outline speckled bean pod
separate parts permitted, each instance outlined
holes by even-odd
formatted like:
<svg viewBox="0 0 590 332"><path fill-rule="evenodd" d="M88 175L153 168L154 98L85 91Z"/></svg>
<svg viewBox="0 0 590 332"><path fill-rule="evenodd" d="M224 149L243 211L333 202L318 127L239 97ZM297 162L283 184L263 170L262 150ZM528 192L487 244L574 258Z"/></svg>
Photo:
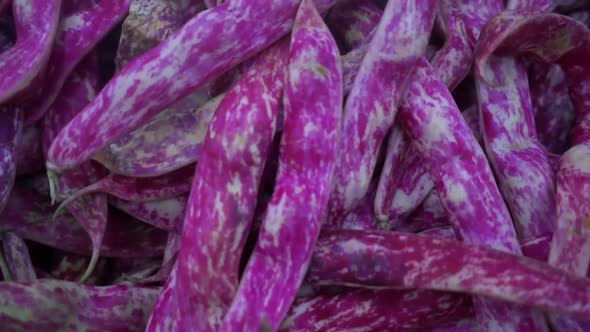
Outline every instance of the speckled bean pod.
<svg viewBox="0 0 590 332"><path fill-rule="evenodd" d="M331 285L349 285L418 288L446 291L464 292L530 306L545 310L564 314L588 321L590 317L590 281L564 272L539 261L509 253L471 244L462 243L457 241L420 235L392 232L386 233L349 230L323 232L317 244L307 278L312 284Z"/></svg>
<svg viewBox="0 0 590 332"><path fill-rule="evenodd" d="M399 227L407 218L424 200L432 190L434 186L433 180L428 172L424 167L424 162L422 157L410 141L406 139L399 143L404 145L406 151L403 154L403 159L397 169L391 169L392 174L386 177L384 171L390 171L388 162L400 157L399 152L392 148L391 144L395 145L391 140L395 138L390 138L384 169L379 182L378 193L385 193L375 201L375 205L376 213L379 217L381 223L388 229ZM391 175L396 176L391 179Z"/></svg>
<svg viewBox="0 0 590 332"><path fill-rule="evenodd" d="M464 295L426 290L383 290L349 289L335 294L320 294L309 297L296 299L279 331L286 332L303 332L322 331L326 332L347 331L369 332L374 331L388 331L393 332L420 329L460 320L466 317L473 317L473 312L470 297Z"/></svg>
<svg viewBox="0 0 590 332"><path fill-rule="evenodd" d="M47 77L52 78L45 86L43 92L34 103L25 108L25 124L30 125L42 118L45 113L59 94L67 78L77 65L92 49L128 12L130 0L102 0L90 7L83 1L78 4L63 0L64 12L70 13L60 20L56 36L57 40L51 52L47 68Z"/></svg>
<svg viewBox="0 0 590 332"><path fill-rule="evenodd" d="M214 331L218 329L238 287L240 258L252 221L262 173L275 132L283 86L284 72L289 46L288 40L283 39L259 55L220 104L209 127L199 162L196 169L184 223L177 270L178 275L175 291L179 308L178 330L196 329L200 331ZM157 324L160 328L167 323L162 321Z"/></svg>
<svg viewBox="0 0 590 332"><path fill-rule="evenodd" d="M71 202L85 195L96 193L105 193L126 200L140 202L159 200L175 197L190 191L194 172L194 165L189 165L180 169L157 177L143 178L129 177L112 173L98 181L76 192L64 200L58 209L58 211Z"/></svg>
<svg viewBox="0 0 590 332"><path fill-rule="evenodd" d="M406 219L419 205L435 185L424 167L422 157L409 142L392 142L398 139L396 135L390 135L384 169L379 182L375 204L376 213L389 228L396 227ZM482 8L472 5L472 1L456 0L444 0L437 3L437 8L441 24L447 38L442 48L436 52L431 62L439 77L451 91L465 78L471 67L473 51L465 26L464 17L468 15L473 15ZM388 164L402 158L401 153L404 159L398 168ZM397 144L403 145L398 149Z"/></svg>
<svg viewBox="0 0 590 332"><path fill-rule="evenodd" d="M115 173L135 177L158 176L188 165L197 161L200 155L203 141L206 135L208 126L224 95L220 95L197 108L203 98L196 95L191 95L178 102L172 107L155 116L149 123L111 143L102 150L93 158Z"/></svg>
<svg viewBox="0 0 590 332"><path fill-rule="evenodd" d="M33 282L37 280L34 268L31 261L26 243L17 235L11 232L5 232L0 239L2 243L2 254L3 254L10 272L11 277L11 281L22 282Z"/></svg>
<svg viewBox="0 0 590 332"><path fill-rule="evenodd" d="M345 218L342 224L342 228L347 229L377 230L382 229L375 214L374 208L374 204L377 186L377 182L373 181L365 197L359 203Z"/></svg>
<svg viewBox="0 0 590 332"><path fill-rule="evenodd" d="M56 34L59 19L61 0L13 0L13 14L15 22L17 39L15 44L8 50L0 54L0 93L0 105L9 102L15 102L28 97L32 89L38 85L38 75L44 70L49 58Z"/></svg>
<svg viewBox="0 0 590 332"><path fill-rule="evenodd" d="M63 85L63 89L56 98L54 102L47 111L42 123L43 130L42 141L45 152L57 134L76 114L93 99L99 89L99 79L98 60L95 53L92 53L78 65L72 74ZM101 243L105 231L108 215L107 196L103 193L93 193L89 195L79 196L65 206L81 224L91 238L93 249L92 259L88 267L87 273L83 275L81 281L85 280L91 273L99 258ZM58 181L58 189L52 194L55 199L60 200L73 194L99 180L106 175L105 171L93 163L88 161L62 174Z"/></svg>
<svg viewBox="0 0 590 332"><path fill-rule="evenodd" d="M387 132L391 126L397 112L397 105L405 89L415 62L425 51L433 24L435 15L434 0L418 0L416 1L389 1L387 6L368 47L367 54L364 58L355 79L343 112L342 135L338 150L338 160L334 176L334 183L329 202L328 219L331 225L338 226L344 217L366 194L373 171L376 164L378 151Z"/></svg>
<svg viewBox="0 0 590 332"><path fill-rule="evenodd" d="M346 54L341 58L343 74L343 93L345 96L348 95L352 88L353 83L356 76L361 65L363 59L368 49L371 36L369 36L366 40Z"/></svg>
<svg viewBox="0 0 590 332"><path fill-rule="evenodd" d="M389 214L389 204L393 205L392 200L397 188L398 179L403 176L401 172L404 159L406 155L408 143L408 139L400 125L395 124L392 128L388 140L386 150L386 156L376 191L374 206L375 214L382 228L389 229L399 222Z"/></svg>
<svg viewBox="0 0 590 332"><path fill-rule="evenodd" d="M512 57L491 56L483 63L476 57L475 61L480 62L479 70L486 70L486 76L498 84L491 85L477 76L475 80L478 96L478 104L486 152L498 180L498 184L514 220L519 239L524 240L552 231L556 220L555 193L555 175L543 146L537 136L526 69L523 63ZM477 47L486 47L489 37L483 34ZM489 51L494 52L493 47Z"/></svg>
<svg viewBox="0 0 590 332"><path fill-rule="evenodd" d="M326 208L336 158L342 102L342 74L338 50L335 42L311 0L303 0L296 15L292 36L287 79L285 84L284 99L285 118L280 148L279 167L274 191L267 208L257 244L245 270L238 289L219 331L258 331L261 327L276 331L287 312L304 277ZM260 287L261 283L265 284L264 291Z"/></svg>
<svg viewBox="0 0 590 332"><path fill-rule="evenodd" d="M546 234L521 242L520 245L523 255L543 262L547 262L549 255L550 245L552 237L552 234ZM425 235L441 237L451 239L457 239L456 235L451 226L436 226L436 227L427 229L420 231L420 235Z"/></svg>
<svg viewBox="0 0 590 332"><path fill-rule="evenodd" d="M560 159L557 174L557 223L551 245L549 263L571 273L583 275L587 272L590 255L590 231L587 222L590 218L590 199L588 189L590 185L590 118L589 114L590 104L589 79L590 68L587 59L590 54L590 33L584 25L566 16L553 14L515 15L506 14L496 18L488 26L485 37L490 41L481 46L479 60L476 64L477 73L488 81L492 80L484 70L489 57L495 49L505 52L509 49L511 55L526 55L545 62L554 62L560 65L565 71L570 93L576 112L576 124L571 134L573 146ZM563 320L554 316L553 322L559 330L571 330L576 322Z"/></svg>
<svg viewBox="0 0 590 332"><path fill-rule="evenodd" d="M136 218L156 227L167 231L180 233L184 219L188 198L188 194L176 197L153 201L137 202L125 200L117 197L109 197L109 203L113 206Z"/></svg>
<svg viewBox="0 0 590 332"><path fill-rule="evenodd" d="M198 92L179 101L172 107L155 116L149 123L111 143L97 154L93 158L113 172L130 176L157 176L194 162L198 160L207 129L213 115L224 95L217 96L199 108L195 107L201 103L202 97ZM368 41L364 41L361 45L342 57L343 74L345 79L344 88L345 95L350 91L353 80L357 73L368 46Z"/></svg>
<svg viewBox="0 0 590 332"><path fill-rule="evenodd" d="M437 9L446 37L446 41L442 48L436 52L431 62L437 73L443 82L448 86L451 91L466 77L470 70L472 61L472 45L470 45L465 26L466 23L462 20L462 15L469 11L476 11L480 9L475 6L469 6L470 0L441 0L437 2L438 7Z"/></svg>
<svg viewBox="0 0 590 332"><path fill-rule="evenodd" d="M165 41L128 64L109 82L97 97L74 119L62 130L54 142L49 152L47 163L49 170L59 172L72 167L90 158L111 142L126 133L137 128L166 107L203 85L210 79L233 67L278 39L290 30L298 2L297 0L286 0L269 7L266 0L230 1L196 15ZM316 0L318 7L323 11L332 4L334 0Z"/></svg>
<svg viewBox="0 0 590 332"><path fill-rule="evenodd" d="M424 159L426 168L432 176L443 203L449 215L449 219L461 239L473 243L489 246L496 249L519 254L521 253L513 223L502 197L497 187L487 159L455 104L448 90L425 59L421 59L414 74L414 80L408 88L399 116L401 123ZM493 328L499 326L524 331L542 331L546 329L542 314L488 299L474 298L479 325L483 328Z"/></svg>
<svg viewBox="0 0 590 332"><path fill-rule="evenodd" d="M0 313L0 324L5 331L79 331L98 332L104 331L139 332L143 330L155 301L159 290L154 288L123 285L104 287L85 286L72 282L47 279L30 284L23 284L11 282L0 282L0 289L0 305L3 309Z"/></svg>
<svg viewBox="0 0 590 332"><path fill-rule="evenodd" d="M143 126L113 141L93 157L110 170L119 174L142 177L160 175L187 165L197 160L207 127L220 99L208 106L200 107L209 99L208 90L204 87L175 102ZM194 9L192 1L148 0L133 0L130 7L130 13L123 23L121 36L115 61L119 69L158 44L174 33L184 22Z"/></svg>

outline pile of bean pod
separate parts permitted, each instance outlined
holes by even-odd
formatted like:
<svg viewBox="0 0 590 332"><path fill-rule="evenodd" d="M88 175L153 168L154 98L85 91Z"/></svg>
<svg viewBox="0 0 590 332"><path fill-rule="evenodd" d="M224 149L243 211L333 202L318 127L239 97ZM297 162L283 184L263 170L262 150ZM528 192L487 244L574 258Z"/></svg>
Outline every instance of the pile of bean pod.
<svg viewBox="0 0 590 332"><path fill-rule="evenodd" d="M590 0L0 0L0 331L225 331L480 331L549 332L590 331Z"/></svg>

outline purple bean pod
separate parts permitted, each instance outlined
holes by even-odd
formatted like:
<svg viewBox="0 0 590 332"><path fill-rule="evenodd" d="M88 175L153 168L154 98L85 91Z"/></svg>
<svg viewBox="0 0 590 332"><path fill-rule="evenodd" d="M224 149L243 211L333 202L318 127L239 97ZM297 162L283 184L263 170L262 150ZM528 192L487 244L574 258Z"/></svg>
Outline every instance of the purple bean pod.
<svg viewBox="0 0 590 332"><path fill-rule="evenodd" d="M491 85L476 75L476 86L485 147L488 157L493 168L500 188L512 215L520 239L524 240L552 231L556 220L555 193L555 174L548 159L545 149L537 137L526 70L523 64L513 57L490 56L484 65L477 57L476 61L481 64L478 70L485 70L487 76L497 84ZM482 34L477 48L487 47L488 35Z"/></svg>
<svg viewBox="0 0 590 332"><path fill-rule="evenodd" d="M297 13L291 38L291 47L284 94L284 127L281 141L278 172L274 191L267 208L257 244L245 270L238 289L219 331L256 331L265 327L275 332L284 318L303 280L320 227L324 217L336 159L342 101L342 73L339 54L336 44L311 0L303 0ZM265 285L264 290L260 288L261 283Z"/></svg>
<svg viewBox="0 0 590 332"><path fill-rule="evenodd" d="M366 40L350 51L341 57L342 66L343 74L343 93L345 96L349 94L352 88L356 75L357 75L363 59L367 51L369 46L369 42L372 37L370 35Z"/></svg>
<svg viewBox="0 0 590 332"><path fill-rule="evenodd" d="M468 242L486 245L498 250L521 254L512 220L496 184L486 157L454 102L448 90L424 58L417 65L414 75L414 81L408 88L399 117L401 123L424 159L426 168L432 176L443 203L449 215L449 219L461 239ZM522 308L483 298L474 298L479 325L484 329L500 326L521 331L542 331L546 329L542 314Z"/></svg>
<svg viewBox="0 0 590 332"><path fill-rule="evenodd" d="M73 282L45 279L37 282L24 284L11 282L0 282L0 305L3 309L0 313L0 324L5 331L82 331L95 332L104 331L139 332L143 330L160 289L123 285L104 287L85 286Z"/></svg>
<svg viewBox="0 0 590 332"><path fill-rule="evenodd" d="M21 101L30 95L38 83L38 76L43 73L49 59L57 29L61 4L61 0L23 0L13 2L13 13L15 22L17 39L15 44L8 50L0 54L0 93L0 104Z"/></svg>
<svg viewBox="0 0 590 332"><path fill-rule="evenodd" d="M563 314L586 321L590 320L590 280L568 274L545 263L532 259L478 245L463 243L453 240L420 235L392 232L387 233L352 230L336 230L323 233L317 243L308 275L307 280L316 285L351 285L396 288L420 288L443 291L462 292L534 307L539 309Z"/></svg>
<svg viewBox="0 0 590 332"><path fill-rule="evenodd" d="M472 61L472 47L469 42L465 25L466 24L461 18L465 11L476 11L480 9L475 6L472 7L468 5L470 1L462 0L442 0L437 3L438 7L437 9L446 34L446 39L445 43L441 49L437 51L431 61L433 67L437 69L437 72L442 81L448 86L451 91L467 76L470 70Z"/></svg>
<svg viewBox="0 0 590 332"><path fill-rule="evenodd" d="M394 155L401 152L396 149L388 149L385 167L379 186L376 204L376 212L384 221L386 217L388 225L391 228L404 221L408 215L414 211L434 187L432 180L423 165L422 159L413 146L409 143L399 143L404 144L405 158L401 163L397 172L398 176L394 177L385 172L391 171L387 161L391 162L401 157ZM481 10L475 6L470 6L470 2L458 0L445 0L437 3L437 8L441 24L447 36L446 41L442 48L436 52L431 62L441 80L452 90L462 81L469 72L472 60L472 47L469 42L469 38L462 18L466 15ZM389 142L390 146L395 147L395 142ZM392 135L390 141L398 138Z"/></svg>
<svg viewBox="0 0 590 332"><path fill-rule="evenodd" d="M506 14L496 18L489 24L484 36L490 42L483 44L478 51L480 55L476 65L477 74L489 81L494 81L484 70L488 59L494 56L492 52L496 50L502 54L528 56L530 60L559 64L566 74L570 93L576 112L576 124L571 133L573 147L564 153L559 162L557 173L557 222L551 245L549 260L551 264L571 273L582 275L586 273L590 256L590 238L586 222L590 217L588 186L590 182L590 164L587 157L590 150L590 120L589 113L590 95L588 91L590 67L586 59L590 56L590 33L584 25L566 16L554 14L514 15ZM562 317L551 315L553 326L559 331L582 330L590 326Z"/></svg>
<svg viewBox="0 0 590 332"><path fill-rule="evenodd" d="M1 236L2 247L1 251L4 255L11 277L11 281L22 282L33 282L37 280L35 272L26 243L17 235L11 232L6 232Z"/></svg>
<svg viewBox="0 0 590 332"><path fill-rule="evenodd" d="M399 223L398 220L392 217L389 213L389 206L397 189L397 182L402 175L401 171L403 163L407 150L407 137L404 133L400 125L394 125L391 130L387 143L386 152L386 156L383 167L376 190L374 205L375 214L382 228L389 229Z"/></svg>
<svg viewBox="0 0 590 332"><path fill-rule="evenodd" d="M520 246L524 256L532 258L545 263L548 259L552 234L546 234L521 242ZM457 239L456 235L451 226L439 226L427 229L420 231L420 235L426 235L440 237L450 239Z"/></svg>
<svg viewBox="0 0 590 332"><path fill-rule="evenodd" d="M115 173L140 177L160 175L194 162L198 157L207 126L219 101L204 107L201 111L201 106L210 98L205 87L179 100L156 116L143 126L112 142L97 154L93 158ZM131 3L129 16L124 20L115 62L118 68L122 68L134 58L140 56L173 34L186 21L185 12L192 2L161 0L156 1L136 0Z"/></svg>
<svg viewBox="0 0 590 332"><path fill-rule="evenodd" d="M178 318L179 314L178 305L178 297L176 296L176 292L178 261L173 267L170 275L163 289L158 294L156 302L150 315L144 332L170 332L178 330Z"/></svg>
<svg viewBox="0 0 590 332"><path fill-rule="evenodd" d="M433 180L428 172L424 167L424 162L422 157L410 141L406 139L406 153L397 172L397 179L393 182L389 182L387 178L380 179L380 186L391 192L390 200L384 197L385 201L379 202L384 208L378 212L382 216L382 220L387 224L386 230L397 227L406 220L409 215L420 205L432 190L434 186ZM394 155L395 151L389 150L386 158L390 158L390 154Z"/></svg>
<svg viewBox="0 0 590 332"><path fill-rule="evenodd" d="M470 297L461 294L457 294L424 290L382 290L350 289L334 294L327 293L296 299L279 331L286 332L303 332L322 331L327 332L346 331L394 331L421 330L428 327L455 321L474 316Z"/></svg>
<svg viewBox="0 0 590 332"><path fill-rule="evenodd" d="M56 36L56 43L52 49L47 68L47 81L43 92L36 100L25 108L25 125L29 126L43 117L46 112L58 96L67 78L77 65L95 46L128 12L130 0L102 0L91 6L84 2L77 4L64 0L63 11L70 13L61 19L58 26Z"/></svg>
<svg viewBox="0 0 590 332"><path fill-rule="evenodd" d="M208 126L224 95L216 97L199 107L201 97L190 95L164 111L153 117L149 123L111 143L92 158L113 172L118 174L135 177L157 176L167 173L196 162L200 155L203 141L206 135Z"/></svg>
<svg viewBox="0 0 590 332"><path fill-rule="evenodd" d="M221 102L209 127L195 175L182 232L182 240L178 262L176 294L179 307L179 330L187 330L192 328L202 331L216 331L220 326L238 287L240 259L252 222L262 174L275 133L283 87L284 71L288 57L289 43L287 39L282 39L261 54L243 74L237 83Z"/></svg>
<svg viewBox="0 0 590 332"><path fill-rule="evenodd" d="M328 219L331 225L337 227L341 224L343 218L366 194L373 171L376 164L378 151L395 117L398 103L405 89L415 62L424 53L433 24L435 13L434 0L419 0L417 1L390 1L387 6L368 47L367 54L363 59L344 108L342 124L342 139L339 143L339 155L334 177L334 184L329 202Z"/></svg>
<svg viewBox="0 0 590 332"><path fill-rule="evenodd" d="M293 0L282 1L276 5L269 7L266 0L245 1L241 0L227 2L198 14L187 22L175 33L159 45L128 64L109 82L97 97L74 119L62 130L52 145L47 160L48 170L58 173L74 166L90 158L111 142L126 133L137 128L177 100L198 88L214 77L233 67L278 39L290 30L299 1ZM316 0L321 12L330 7L334 0Z"/></svg>
<svg viewBox="0 0 590 332"><path fill-rule="evenodd" d="M95 193L105 193L126 200L138 202L152 201L172 198L186 193L190 191L194 172L194 165L189 165L158 177L142 178L129 177L112 173L98 181L79 190L66 198L58 207L57 212L61 211L63 207L83 196ZM50 180L50 184L55 183Z"/></svg>
<svg viewBox="0 0 590 332"><path fill-rule="evenodd" d="M63 84L63 90L59 93L54 102L47 111L42 123L43 130L42 143L45 153L59 131L85 106L92 100L99 90L99 80L98 59L93 52L77 66L73 72ZM107 221L108 213L107 198L105 194L97 193L91 195L81 196L67 204L66 208L79 221L90 237L93 247L93 254L86 273L81 277L81 282L85 281L91 274L99 258L101 244ZM107 174L104 170L91 162L85 162L61 175L57 183L58 188L54 188L52 195L55 200L60 200L73 194L79 190L99 180Z"/></svg>
<svg viewBox="0 0 590 332"><path fill-rule="evenodd" d="M109 197L109 203L118 209L138 219L163 230L180 233L182 229L188 199L188 195L183 195L175 197L161 200L139 202L130 201L115 197Z"/></svg>

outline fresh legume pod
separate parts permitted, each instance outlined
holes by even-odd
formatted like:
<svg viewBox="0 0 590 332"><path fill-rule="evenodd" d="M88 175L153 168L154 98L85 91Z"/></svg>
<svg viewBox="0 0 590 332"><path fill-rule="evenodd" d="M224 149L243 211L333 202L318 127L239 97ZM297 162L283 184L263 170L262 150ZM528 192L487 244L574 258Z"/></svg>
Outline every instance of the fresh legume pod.
<svg viewBox="0 0 590 332"><path fill-rule="evenodd" d="M337 46L311 0L303 0L297 13L291 38L291 47L284 96L284 127L281 141L278 172L274 191L267 208L257 244L244 272L237 292L219 330L224 331L257 331L264 326L276 331L287 312L304 277L326 208L336 157L343 97L342 92L342 73ZM266 284L262 293L260 287L261 283Z"/></svg>

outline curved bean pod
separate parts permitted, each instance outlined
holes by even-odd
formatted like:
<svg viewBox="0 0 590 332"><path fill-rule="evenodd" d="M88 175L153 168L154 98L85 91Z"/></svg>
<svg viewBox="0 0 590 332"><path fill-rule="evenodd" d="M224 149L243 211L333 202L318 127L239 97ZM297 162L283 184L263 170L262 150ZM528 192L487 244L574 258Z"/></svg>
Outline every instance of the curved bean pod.
<svg viewBox="0 0 590 332"><path fill-rule="evenodd" d="M316 246L307 279L313 284L330 285L348 285L413 288L422 288L443 291L465 292L536 307L545 310L557 312L588 321L590 317L590 281L564 272L536 260L472 244L461 243L457 241L420 235L392 232L386 233L349 230L323 232Z"/></svg>
<svg viewBox="0 0 590 332"><path fill-rule="evenodd" d="M90 158L111 142L129 131L137 128L170 104L206 83L210 79L233 67L278 39L289 31L299 1L293 0L282 1L275 6L268 7L266 0L245 1L244 0L226 2L212 9L199 13L169 38L154 48L128 64L109 82L94 101L89 105L61 131L50 149L47 162L48 171L59 172L74 166ZM317 5L322 11L330 7L334 0L317 0Z"/></svg>
<svg viewBox="0 0 590 332"><path fill-rule="evenodd" d="M17 235L11 232L6 232L1 236L2 248L2 252L6 260L7 265L10 271L11 281L22 282L33 282L37 280L34 268L31 261L26 243Z"/></svg>
<svg viewBox="0 0 590 332"><path fill-rule="evenodd" d="M236 294L219 331L257 331L264 326L276 331L285 316L304 277L326 208L336 158L342 100L342 73L337 46L311 0L303 0L297 13L292 34L289 64L284 96L285 119L280 149L279 166L274 192L268 205L257 244L245 270ZM262 294L260 287L262 281L266 285Z"/></svg>
<svg viewBox="0 0 590 332"><path fill-rule="evenodd" d="M535 60L558 63L564 69L568 81L570 93L577 114L576 124L571 134L573 146L560 159L557 174L557 223L551 245L549 263L577 275L584 275L588 268L590 257L590 233L585 223L590 217L588 186L590 182L590 164L587 157L590 150L590 95L588 91L590 67L586 60L590 53L590 34L584 25L566 16L553 14L520 15L507 13L496 18L488 26L482 38L487 38L488 42L482 45L477 51L480 59L476 63L477 74L487 81L497 84L485 70L487 63L495 50L505 55L509 49L511 55L527 55ZM589 326L565 318L552 315L552 322L556 328L562 331L583 329Z"/></svg>
<svg viewBox="0 0 590 332"><path fill-rule="evenodd" d="M421 59L414 74L415 80L409 87L398 117L424 159L426 168L431 175L452 223L461 239L468 242L486 245L499 250L521 254L512 220L496 184L486 158L454 102L448 90L425 59ZM474 298L479 324L485 328L492 328L498 325L519 330L532 330L541 331L546 329L542 314L519 307L507 305L487 299Z"/></svg>
<svg viewBox="0 0 590 332"><path fill-rule="evenodd" d="M13 2L13 13L15 22L17 38L16 43L8 50L0 54L0 91L0 103L21 101L29 96L27 90L33 89L38 77L44 70L50 55L57 29L61 4L61 0L19 0Z"/></svg>
<svg viewBox="0 0 590 332"><path fill-rule="evenodd" d="M387 6L368 47L367 54L364 58L355 79L343 112L342 135L343 139L339 142L339 149L338 161L334 176L334 184L329 202L328 213L329 223L336 227L340 225L343 218L366 194L373 171L377 161L377 155L383 140L395 117L398 103L406 86L415 62L425 51L434 20L434 0L419 0L417 1L390 1Z"/></svg>
<svg viewBox="0 0 590 332"><path fill-rule="evenodd" d="M170 198L189 192L194 173L194 165L189 165L177 170L157 177L145 178L141 178L129 177L112 173L98 181L84 188L79 190L65 199L58 208L56 212L60 212L64 206L85 195L96 193L106 193L113 196L131 201L141 202L158 200ZM50 179L50 184L53 183Z"/></svg>
<svg viewBox="0 0 590 332"><path fill-rule="evenodd" d="M91 6L83 2L77 4L64 0L63 11L70 14L60 20L56 35L57 40L51 52L47 68L47 77L52 79L46 84L43 92L34 102L25 108L25 125L29 126L42 118L59 94L67 78L77 65L91 50L127 13L131 0L102 0Z"/></svg>
<svg viewBox="0 0 590 332"><path fill-rule="evenodd" d="M171 232L176 232L180 233L184 219L188 199L188 195L180 196L161 200L138 202L129 201L116 197L109 197L109 203L113 206L136 218L161 229Z"/></svg>
<svg viewBox="0 0 590 332"><path fill-rule="evenodd" d="M82 61L63 85L64 89L56 98L54 103L48 110L42 122L43 129L42 142L45 152L57 134L82 108L88 104L98 91L99 80L98 61L96 54L92 54ZM89 276L98 261L102 239L106 228L108 209L106 195L99 193L81 196L67 204L66 207L81 224L88 233L91 239L93 247L93 254L87 272L81 277L81 283ZM61 199L97 181L106 175L103 169L90 162L86 162L60 176L59 181L59 191L52 194L57 199Z"/></svg>
<svg viewBox="0 0 590 332"><path fill-rule="evenodd" d="M142 332L149 314L153 306L159 290L155 288L122 285L106 287L100 287L86 286L71 282L47 279L30 284L23 284L11 282L0 282L0 291L3 295L0 299L0 305L3 309L0 313L0 323L5 330L10 331L86 331L91 332L110 331Z"/></svg>
<svg viewBox="0 0 590 332"><path fill-rule="evenodd" d="M380 290L350 289L336 294L321 294L305 298L296 299L279 331L288 332L305 332L318 331L333 332L346 330L363 331L404 331L424 328L468 317L473 316L470 298L464 295L423 290Z"/></svg>
<svg viewBox="0 0 590 332"><path fill-rule="evenodd" d="M183 228L181 248L178 261L176 294L179 307L179 330L195 328L200 331L212 331L218 329L238 287L240 258L252 221L262 173L275 132L283 86L284 71L288 52L288 40L282 40L257 57L220 104L210 125L196 171Z"/></svg>

